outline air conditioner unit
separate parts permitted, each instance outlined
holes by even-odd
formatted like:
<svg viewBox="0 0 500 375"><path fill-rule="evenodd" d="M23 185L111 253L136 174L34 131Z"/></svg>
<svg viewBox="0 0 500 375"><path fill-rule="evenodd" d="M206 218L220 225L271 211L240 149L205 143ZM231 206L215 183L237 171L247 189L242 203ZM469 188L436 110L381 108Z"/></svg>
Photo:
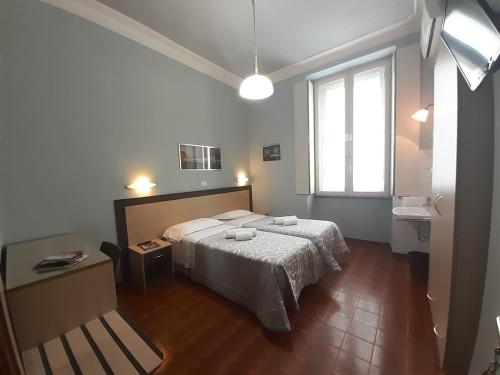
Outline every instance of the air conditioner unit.
<svg viewBox="0 0 500 375"><path fill-rule="evenodd" d="M422 8L422 20L420 42L421 52L424 59L430 58L434 56L438 45L439 36L440 36L444 11L444 6L441 0L424 0Z"/></svg>

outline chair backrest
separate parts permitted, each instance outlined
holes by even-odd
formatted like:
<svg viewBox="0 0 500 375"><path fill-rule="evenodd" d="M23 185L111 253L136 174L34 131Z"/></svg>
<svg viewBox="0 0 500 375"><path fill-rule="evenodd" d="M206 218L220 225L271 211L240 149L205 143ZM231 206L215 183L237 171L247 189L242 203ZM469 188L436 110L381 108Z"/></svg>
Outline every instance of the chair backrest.
<svg viewBox="0 0 500 375"><path fill-rule="evenodd" d="M105 241L103 241L99 250L111 258L113 262L114 272L115 276L115 280L117 283L121 281L120 272L120 268L121 250L118 246L112 243Z"/></svg>

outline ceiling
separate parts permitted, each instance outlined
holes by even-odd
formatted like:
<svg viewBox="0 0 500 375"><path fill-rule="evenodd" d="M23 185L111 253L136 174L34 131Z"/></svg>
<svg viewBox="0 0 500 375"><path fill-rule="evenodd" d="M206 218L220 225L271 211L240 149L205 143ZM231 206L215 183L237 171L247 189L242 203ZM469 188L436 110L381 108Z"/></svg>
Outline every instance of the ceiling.
<svg viewBox="0 0 500 375"><path fill-rule="evenodd" d="M262 73L268 74L366 35L406 20L414 14L414 0L256 0L257 18L257 38L259 53L259 66ZM192 51L202 57L243 78L252 73L252 33L251 0L99 0L100 2L162 34L176 43Z"/></svg>

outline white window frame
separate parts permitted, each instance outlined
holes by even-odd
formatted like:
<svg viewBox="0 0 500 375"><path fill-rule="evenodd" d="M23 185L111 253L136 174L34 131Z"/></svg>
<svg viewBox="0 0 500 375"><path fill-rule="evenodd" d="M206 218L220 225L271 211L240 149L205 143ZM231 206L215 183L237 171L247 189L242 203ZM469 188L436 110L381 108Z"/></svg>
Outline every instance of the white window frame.
<svg viewBox="0 0 500 375"><path fill-rule="evenodd" d="M314 129L315 137L314 141L315 155L315 176L316 195L326 196L355 197L390 197L392 189L391 178L392 180L392 153L393 149L392 140L393 106L393 58L391 56L365 64L356 66L338 73L313 81L314 101ZM353 156L353 141L352 137L353 133L353 83L354 75L360 72L384 65L386 73L385 91L386 99L385 149L384 192L354 192L352 185L353 175L352 170ZM319 128L318 120L320 117L318 113L318 87L326 83L337 80L343 78L345 81L345 115L346 153L345 157L346 163L346 186L344 192L323 191L319 190L320 186L319 159L319 144L318 140Z"/></svg>

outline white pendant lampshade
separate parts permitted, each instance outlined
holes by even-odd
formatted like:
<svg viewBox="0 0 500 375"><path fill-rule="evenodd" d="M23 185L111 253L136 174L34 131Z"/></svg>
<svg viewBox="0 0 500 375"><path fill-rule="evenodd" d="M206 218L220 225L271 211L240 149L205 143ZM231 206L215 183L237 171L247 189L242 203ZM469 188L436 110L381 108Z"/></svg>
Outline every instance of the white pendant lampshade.
<svg viewBox="0 0 500 375"><path fill-rule="evenodd" d="M256 100L264 99L272 95L274 91L273 85L270 79L265 76L261 75L257 73L246 78L242 82L239 89L239 95L245 99Z"/></svg>
<svg viewBox="0 0 500 375"><path fill-rule="evenodd" d="M256 40L255 11L255 0L252 0L253 20L254 51L254 58L255 74L252 75L244 79L241 84L239 90L239 95L245 99L256 100L264 99L270 96L274 93L274 90L272 82L269 78L263 75L259 74L258 67L257 45Z"/></svg>

